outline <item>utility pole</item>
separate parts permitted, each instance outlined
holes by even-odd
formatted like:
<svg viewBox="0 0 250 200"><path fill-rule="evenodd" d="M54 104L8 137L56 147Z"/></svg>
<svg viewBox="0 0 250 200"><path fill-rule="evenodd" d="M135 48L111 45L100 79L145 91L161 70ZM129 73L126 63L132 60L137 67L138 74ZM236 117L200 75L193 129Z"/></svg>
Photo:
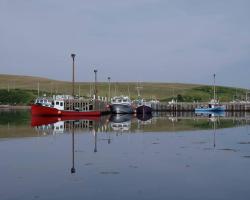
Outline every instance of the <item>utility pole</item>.
<svg viewBox="0 0 250 200"><path fill-rule="evenodd" d="M72 95L74 98L74 89L75 79L74 72L75 74L75 70L74 67L75 69L74 63L75 65L75 58L76 54L71 54L72 60L73 60L72 67L73 68L72 75Z"/></svg>

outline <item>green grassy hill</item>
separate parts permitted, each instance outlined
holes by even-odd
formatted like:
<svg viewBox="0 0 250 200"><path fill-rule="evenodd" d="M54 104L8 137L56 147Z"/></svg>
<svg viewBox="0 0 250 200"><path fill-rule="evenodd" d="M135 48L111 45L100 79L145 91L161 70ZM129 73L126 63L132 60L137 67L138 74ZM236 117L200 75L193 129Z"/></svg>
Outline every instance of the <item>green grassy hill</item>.
<svg viewBox="0 0 250 200"><path fill-rule="evenodd" d="M61 81L37 77L26 76L6 75L0 75L0 104L28 104L36 98L38 94L38 84L39 86L39 95L43 95L45 93L49 96L53 94L71 94L72 88L72 82ZM140 89L141 96L146 99L150 99L154 98L163 101L168 101L174 98L184 102L203 101L205 102L210 100L213 95L213 91L212 86L192 84L172 83L155 83L143 82L139 84L142 89ZM111 96L120 95L129 95L133 99L137 97L137 82L111 82ZM230 101L234 99L245 99L246 90L242 88L237 88L217 86L217 94L221 102L222 101ZM93 93L94 87L94 83L86 82L77 82L75 85L75 93L86 97ZM97 87L99 97L100 96L108 96L108 89L109 87L107 82L98 82Z"/></svg>

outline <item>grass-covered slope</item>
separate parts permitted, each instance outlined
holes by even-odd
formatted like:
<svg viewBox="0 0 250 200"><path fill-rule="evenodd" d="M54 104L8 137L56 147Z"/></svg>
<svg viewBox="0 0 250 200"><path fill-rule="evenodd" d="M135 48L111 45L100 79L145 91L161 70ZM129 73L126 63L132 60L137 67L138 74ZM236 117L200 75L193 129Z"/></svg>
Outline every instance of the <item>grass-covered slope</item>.
<svg viewBox="0 0 250 200"><path fill-rule="evenodd" d="M0 75L0 104L28 104L35 99L38 94L38 86L40 95L46 93L48 96L52 94L71 94L72 88L72 83L70 82L54 80L38 77L8 75ZM169 101L173 98L183 102L203 101L204 102L209 101L213 95L213 90L212 86L192 84L170 83L153 83L145 82L140 84L141 89L140 90L141 96L146 99L150 99L154 98L163 101ZM137 82L119 82L117 83L111 82L111 96L120 95L129 95L132 99L137 98ZM224 102L236 99L245 99L246 90L241 88L237 88L217 86L217 94L220 100ZM75 85L75 93L81 96L88 96L94 92L94 83L84 82L77 82ZM109 87L108 82L98 82L97 84L98 96L108 96Z"/></svg>

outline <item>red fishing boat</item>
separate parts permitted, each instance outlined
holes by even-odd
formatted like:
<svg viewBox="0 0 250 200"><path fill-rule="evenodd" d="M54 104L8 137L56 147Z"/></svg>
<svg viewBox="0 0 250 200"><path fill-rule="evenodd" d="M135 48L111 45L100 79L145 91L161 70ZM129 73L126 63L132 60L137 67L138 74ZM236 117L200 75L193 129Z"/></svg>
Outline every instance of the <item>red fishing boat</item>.
<svg viewBox="0 0 250 200"><path fill-rule="evenodd" d="M79 101L72 99L71 100L74 110L69 110L71 109L66 106L66 101L69 99L56 99L43 97L41 98L36 99L35 104L34 103L31 107L31 111L32 115L43 116L55 116L59 117L64 116L99 116L101 115L101 111L92 110L84 108L80 108L73 105L78 105L79 105Z"/></svg>

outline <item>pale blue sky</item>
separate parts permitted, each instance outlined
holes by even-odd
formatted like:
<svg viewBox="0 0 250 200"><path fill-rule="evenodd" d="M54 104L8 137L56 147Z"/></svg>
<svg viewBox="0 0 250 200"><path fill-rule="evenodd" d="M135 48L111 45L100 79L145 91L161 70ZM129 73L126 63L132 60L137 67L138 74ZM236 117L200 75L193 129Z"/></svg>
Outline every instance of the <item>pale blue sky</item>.
<svg viewBox="0 0 250 200"><path fill-rule="evenodd" d="M0 73L41 76L61 80L71 80L71 60L70 56L72 52L76 53L76 81L92 81L94 77L93 68L98 69L98 79L105 82L109 75L113 81L142 81L175 82L212 84L212 73L217 73L217 84L250 88L250 11L250 0L244 0L67 0L0 0Z"/></svg>

